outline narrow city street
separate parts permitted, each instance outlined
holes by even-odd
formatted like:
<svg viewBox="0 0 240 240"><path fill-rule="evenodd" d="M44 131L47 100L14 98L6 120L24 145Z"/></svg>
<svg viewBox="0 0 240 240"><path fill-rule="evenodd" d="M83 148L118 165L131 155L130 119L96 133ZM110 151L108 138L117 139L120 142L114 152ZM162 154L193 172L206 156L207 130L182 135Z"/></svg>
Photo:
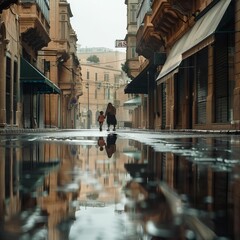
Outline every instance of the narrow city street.
<svg viewBox="0 0 240 240"><path fill-rule="evenodd" d="M91 0L0 0L0 240L209 240L240 240L240 0L107 0L103 1Z"/></svg>
<svg viewBox="0 0 240 240"><path fill-rule="evenodd" d="M135 240L144 239L239 239L240 233L240 135L232 133L176 132L167 132L143 131L127 129L119 129L115 132L95 129L64 130L17 132L5 132L0 134L0 172L0 240L7 240L34 240L48 239L55 240L102 239L106 240L123 239Z"/></svg>

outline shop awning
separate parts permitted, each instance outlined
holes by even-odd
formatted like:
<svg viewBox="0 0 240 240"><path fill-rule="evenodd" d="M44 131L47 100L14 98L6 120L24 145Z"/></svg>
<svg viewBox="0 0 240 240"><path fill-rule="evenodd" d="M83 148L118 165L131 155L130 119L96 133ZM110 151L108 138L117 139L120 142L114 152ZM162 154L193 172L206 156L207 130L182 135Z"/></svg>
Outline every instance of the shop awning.
<svg viewBox="0 0 240 240"><path fill-rule="evenodd" d="M215 33L231 1L232 0L221 0L213 6L205 15L203 15L187 33L183 35L183 37L176 42L172 48L169 53L166 61L161 71L156 80L160 83L164 81L169 77L168 74L172 74L176 71L183 59L191 55L205 47L213 42L214 40L213 34ZM194 48L193 52L191 50Z"/></svg>
<svg viewBox="0 0 240 240"><path fill-rule="evenodd" d="M55 170L59 168L60 162L61 161L55 160L54 161L46 162L38 162L26 161L22 161L22 174L20 178L20 189L22 192L33 193L38 187L42 186L44 182L44 178L50 173Z"/></svg>
<svg viewBox="0 0 240 240"><path fill-rule="evenodd" d="M60 94L61 90L43 74L36 68L23 58L21 58L20 77L21 82L23 85L23 90L26 92L40 94Z"/></svg>
<svg viewBox="0 0 240 240"><path fill-rule="evenodd" d="M148 64L131 82L126 86L124 90L125 94L148 94L148 78L149 80L148 72L150 68L150 64Z"/></svg>
<svg viewBox="0 0 240 240"><path fill-rule="evenodd" d="M141 102L141 97L136 97L134 98L129 100L125 102L124 102L123 106L124 108L133 109L141 105L142 101Z"/></svg>
<svg viewBox="0 0 240 240"><path fill-rule="evenodd" d="M132 149L124 149L123 152L126 156L133 158L138 160L141 159L141 151Z"/></svg>

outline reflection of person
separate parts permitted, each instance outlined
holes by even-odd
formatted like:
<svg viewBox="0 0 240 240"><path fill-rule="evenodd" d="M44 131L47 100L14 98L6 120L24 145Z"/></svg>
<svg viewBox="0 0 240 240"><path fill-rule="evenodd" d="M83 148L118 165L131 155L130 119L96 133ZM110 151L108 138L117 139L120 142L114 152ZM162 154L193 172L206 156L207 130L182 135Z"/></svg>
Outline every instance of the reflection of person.
<svg viewBox="0 0 240 240"><path fill-rule="evenodd" d="M103 137L99 137L98 142L98 144L100 151L103 151L105 145L106 145L105 141Z"/></svg>
<svg viewBox="0 0 240 240"><path fill-rule="evenodd" d="M107 131L111 130L110 129L110 125L113 125L113 131L115 131L116 126L117 122L116 117L116 108L111 104L113 103L108 103L105 113L105 117L107 118L106 122L107 120L107 127L108 125Z"/></svg>
<svg viewBox="0 0 240 240"><path fill-rule="evenodd" d="M100 110L100 115L98 116L99 128L101 132L102 130L102 126L105 119L105 117L102 110L101 112Z"/></svg>
<svg viewBox="0 0 240 240"><path fill-rule="evenodd" d="M117 134L108 134L106 142L107 142L106 145L105 149L107 154L108 158L111 158L113 153L117 152L116 151L116 146Z"/></svg>

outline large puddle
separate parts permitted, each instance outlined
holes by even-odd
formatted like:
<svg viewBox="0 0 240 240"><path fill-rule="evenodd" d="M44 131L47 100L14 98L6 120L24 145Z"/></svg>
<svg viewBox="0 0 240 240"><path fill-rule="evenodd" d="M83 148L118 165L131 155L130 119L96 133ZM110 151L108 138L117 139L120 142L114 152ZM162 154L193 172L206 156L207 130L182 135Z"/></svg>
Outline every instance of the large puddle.
<svg viewBox="0 0 240 240"><path fill-rule="evenodd" d="M209 136L197 137L155 138L149 145L114 134L97 137L59 137L55 134L50 137L19 136L15 137L2 137L0 147L0 240L7 240L68 240L77 240L81 239L98 240L199 239L240 239L240 142L238 137L213 137Z"/></svg>

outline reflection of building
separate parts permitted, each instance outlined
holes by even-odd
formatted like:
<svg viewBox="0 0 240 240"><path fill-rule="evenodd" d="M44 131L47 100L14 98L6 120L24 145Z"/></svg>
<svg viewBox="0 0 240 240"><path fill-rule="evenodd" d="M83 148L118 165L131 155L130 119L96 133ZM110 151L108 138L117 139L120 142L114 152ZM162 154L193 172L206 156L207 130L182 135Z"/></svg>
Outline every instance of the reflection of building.
<svg viewBox="0 0 240 240"><path fill-rule="evenodd" d="M146 60L141 63L138 75L134 75L136 67L132 66L133 58L130 54L130 48L127 49L127 71L134 79L126 86L125 93L130 94L142 94L143 111L139 112L137 107L134 111L142 118L142 112L146 113L147 119L142 121L141 127L153 129L221 129L225 130L232 129L239 129L240 115L239 66L239 11L239 1L224 0L216 1L200 0L194 1L190 0L182 1L170 0L172 1L147 0L133 1L125 1L128 8L128 24L131 16L135 16L134 21L136 29L136 52ZM130 47L131 31L128 31L127 40Z"/></svg>
<svg viewBox="0 0 240 240"><path fill-rule="evenodd" d="M118 203L120 199L121 192L120 191L126 180L126 176L125 172L124 165L127 161L127 156L123 154L123 149L127 148L129 142L116 139L116 152L109 158L106 153L105 148L101 151L97 145L88 145L80 147L79 164L81 171L81 175L84 177L81 182L81 191L79 197L80 202L89 206L94 204L99 205L101 202L102 206L109 203ZM87 180L85 176L89 176ZM105 138L105 142L107 141Z"/></svg>
<svg viewBox="0 0 240 240"><path fill-rule="evenodd" d="M19 239L27 235L34 240L34 234L39 231L48 239L56 240L65 239L67 237L61 237L62 234L58 226L63 221L69 217L73 218L74 214L74 207L71 203L76 200L79 193L79 188L67 188L74 180L73 172L74 168L77 164L76 160L78 151L66 145L59 149L59 145L46 143L33 142L27 146L18 148L15 144L1 147L0 152L1 157L0 166L0 184L1 188L0 195L0 216L1 226L0 233L1 239ZM16 144L21 146L22 142ZM64 230L66 233L66 225Z"/></svg>
<svg viewBox="0 0 240 240"><path fill-rule="evenodd" d="M186 148L181 150L181 147L176 151L179 140L175 146L171 144L174 149L175 155L172 148L168 149L165 139L163 144L159 142L159 146L155 146L156 151L150 146L144 147L138 146L142 153L147 154L139 159L134 157L134 152L127 148L124 152L129 156L130 161L124 166L138 184L134 184L134 179L127 184L128 196L136 201L142 202L141 206L154 207L149 209L150 213L159 213L160 211L155 209L155 204L160 204L159 200L148 205L147 197L150 196L152 200L154 196L149 191L155 189L162 192L170 205L172 214L177 214L178 216L183 217L184 229L191 229L196 235L201 236L206 235L205 239L214 239L209 236L218 236L226 234L231 239L238 238L239 234L239 179L239 167L234 159L236 155L232 149L239 149L239 142L232 140L230 136L227 140L207 138L193 138L181 139L180 147L187 143ZM184 208L189 206L197 211L205 212L204 216L194 214L189 211L178 211L182 207ZM137 209L143 216L147 220L146 209L137 208L135 206L134 213ZM161 225L161 216L153 218L157 226ZM208 145L208 149L203 149L199 147ZM198 151L198 155L193 155ZM215 156L221 156L219 159ZM130 211L131 207L126 209ZM229 180L234 178L234 181ZM184 214L180 216L179 213Z"/></svg>
<svg viewBox="0 0 240 240"><path fill-rule="evenodd" d="M79 98L80 119L81 123L81 128L85 128L94 127L98 126L97 119L100 110L105 112L108 102L112 102L118 110L120 100L116 98L116 92L121 86L125 84L126 79L125 75L121 72L121 65L125 60L125 53L121 52L112 51L108 49L102 48L93 48L81 49L81 47L78 51L78 56L81 62L83 83L84 83L83 92L83 96ZM95 56L99 59L99 63L89 62L87 59L91 56ZM128 119L128 112L126 112L126 119Z"/></svg>
<svg viewBox="0 0 240 240"><path fill-rule="evenodd" d="M57 230L58 226L63 222L70 218L70 220L74 218L75 209L72 202L76 201L80 191L80 184L76 181L74 173L74 169L77 168L77 160L78 148L74 148L67 145L62 145L60 157L61 161L58 171L51 174L46 182L49 190L48 196L44 196L41 200L41 204L42 208L48 212L48 226L49 230L48 239L66 239L61 237L61 232ZM49 152L56 152L56 145L49 145ZM66 226L62 230L62 234L67 231Z"/></svg>

